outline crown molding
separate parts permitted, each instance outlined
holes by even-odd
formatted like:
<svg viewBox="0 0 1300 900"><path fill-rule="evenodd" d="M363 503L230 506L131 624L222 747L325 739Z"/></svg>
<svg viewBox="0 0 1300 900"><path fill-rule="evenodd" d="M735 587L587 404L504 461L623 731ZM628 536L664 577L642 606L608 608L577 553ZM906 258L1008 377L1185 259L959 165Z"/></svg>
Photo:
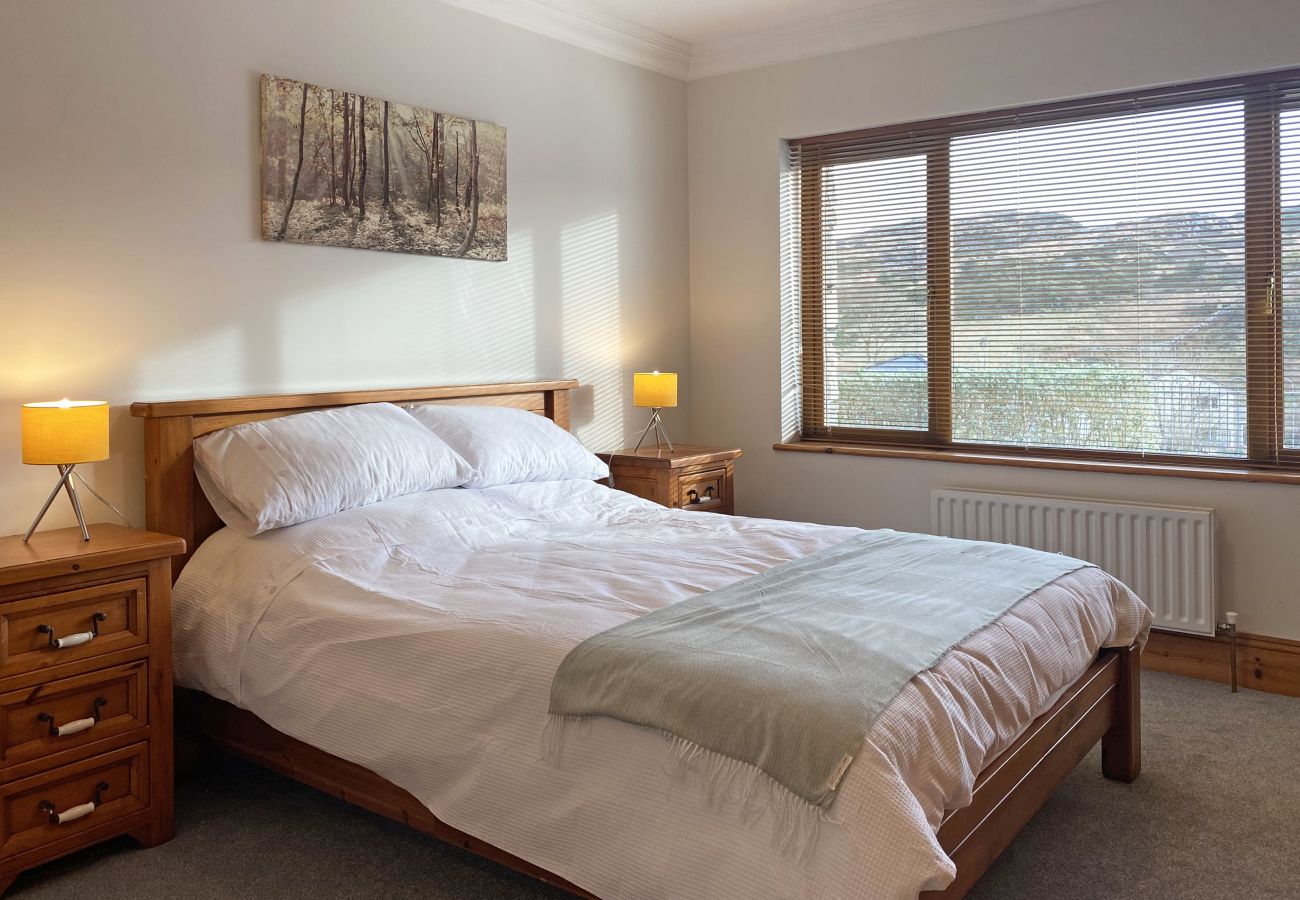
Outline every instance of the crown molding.
<svg viewBox="0 0 1300 900"><path fill-rule="evenodd" d="M441 0L448 5L474 12L605 56L683 80L694 80L1000 21L1097 3L1105 0L878 0L863 8L780 27L690 43L616 17L581 8L563 0Z"/></svg>
<svg viewBox="0 0 1300 900"><path fill-rule="evenodd" d="M441 0L446 4L470 11L618 60L683 80L688 79L691 56L691 46L686 42L618 18L577 8L550 0Z"/></svg>
<svg viewBox="0 0 1300 900"><path fill-rule="evenodd" d="M1096 3L1103 0L886 0L864 8L791 25L704 41L693 45L688 80L695 80L770 65L795 61L875 45Z"/></svg>

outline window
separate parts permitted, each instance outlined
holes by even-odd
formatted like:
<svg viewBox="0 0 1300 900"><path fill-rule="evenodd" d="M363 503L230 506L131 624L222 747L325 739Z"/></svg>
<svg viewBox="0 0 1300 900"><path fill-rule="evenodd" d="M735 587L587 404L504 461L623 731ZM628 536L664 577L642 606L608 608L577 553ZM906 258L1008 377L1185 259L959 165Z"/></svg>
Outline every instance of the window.
<svg viewBox="0 0 1300 900"><path fill-rule="evenodd" d="M797 241L801 426L803 439L1040 456L1093 457L1174 464L1300 467L1300 75L1294 71L790 141L790 212Z"/></svg>
<svg viewBox="0 0 1300 900"><path fill-rule="evenodd" d="M1285 415L1283 445L1288 450L1300 449L1300 104L1284 110L1279 117L1281 268L1282 296L1290 299L1290 303L1282 307L1283 382Z"/></svg>

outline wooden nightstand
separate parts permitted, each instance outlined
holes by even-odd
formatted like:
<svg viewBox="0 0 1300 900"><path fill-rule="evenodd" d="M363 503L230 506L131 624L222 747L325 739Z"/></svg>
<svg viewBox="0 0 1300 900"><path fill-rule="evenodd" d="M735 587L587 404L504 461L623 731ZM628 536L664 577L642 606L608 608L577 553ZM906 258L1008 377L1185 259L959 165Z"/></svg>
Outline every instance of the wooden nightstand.
<svg viewBox="0 0 1300 900"><path fill-rule="evenodd" d="M674 450L649 448L638 451L627 449L597 454L610 465L612 487L673 508L730 514L734 512L733 485L734 461L743 454L740 449L682 445L676 445Z"/></svg>
<svg viewBox="0 0 1300 900"><path fill-rule="evenodd" d="M0 892L20 871L125 832L148 847L169 840L173 833L172 686L170 595L170 558L185 550L181 539L112 525L90 525L91 541L85 543L76 527L37 533L27 545L18 536L0 538Z"/></svg>

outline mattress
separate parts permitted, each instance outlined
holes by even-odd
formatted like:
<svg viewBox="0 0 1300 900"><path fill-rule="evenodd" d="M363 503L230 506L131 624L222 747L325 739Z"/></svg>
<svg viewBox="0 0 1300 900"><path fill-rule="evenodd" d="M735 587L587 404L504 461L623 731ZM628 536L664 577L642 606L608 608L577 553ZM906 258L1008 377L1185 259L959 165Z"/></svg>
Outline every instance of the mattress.
<svg viewBox="0 0 1300 900"><path fill-rule="evenodd" d="M1082 674L1102 646L1127 646L1146 634L1151 614L1123 585L1094 568L1078 570L1036 591L912 680L872 726L807 859L775 850L770 824L703 801L699 787L669 774L667 737L614 720L596 719L568 741L558 766L542 760L551 675L573 645L620 622L843 541L858 529L670 510L590 482L564 481L412 495L248 538L223 529L200 546L173 589L176 681L249 710L280 731L373 771L412 793L442 821L607 898L906 898L948 885L956 871L935 838L944 811L967 805L978 773Z"/></svg>

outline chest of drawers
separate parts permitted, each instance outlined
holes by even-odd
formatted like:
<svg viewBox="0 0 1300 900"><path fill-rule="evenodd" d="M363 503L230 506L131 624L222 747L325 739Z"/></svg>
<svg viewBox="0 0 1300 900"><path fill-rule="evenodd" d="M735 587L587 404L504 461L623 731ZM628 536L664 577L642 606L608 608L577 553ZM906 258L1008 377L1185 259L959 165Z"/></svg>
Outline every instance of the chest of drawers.
<svg viewBox="0 0 1300 900"><path fill-rule="evenodd" d="M172 682L170 635L170 558L185 549L178 538L111 525L93 525L89 542L74 528L37 533L27 545L18 537L0 537L0 890L21 871L99 841L125 833L150 846L167 841L173 834Z"/></svg>

